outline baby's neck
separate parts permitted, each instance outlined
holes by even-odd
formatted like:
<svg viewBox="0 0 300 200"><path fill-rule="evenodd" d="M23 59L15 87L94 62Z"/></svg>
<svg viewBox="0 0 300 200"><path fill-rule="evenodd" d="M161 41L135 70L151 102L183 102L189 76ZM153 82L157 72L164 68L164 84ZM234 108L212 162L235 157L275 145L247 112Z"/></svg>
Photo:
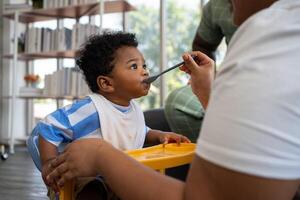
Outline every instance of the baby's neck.
<svg viewBox="0 0 300 200"><path fill-rule="evenodd" d="M123 98L116 97L113 95L105 94L101 94L100 92L100 96L101 95L111 102L117 105L124 106L129 106L130 104L131 99L121 99Z"/></svg>

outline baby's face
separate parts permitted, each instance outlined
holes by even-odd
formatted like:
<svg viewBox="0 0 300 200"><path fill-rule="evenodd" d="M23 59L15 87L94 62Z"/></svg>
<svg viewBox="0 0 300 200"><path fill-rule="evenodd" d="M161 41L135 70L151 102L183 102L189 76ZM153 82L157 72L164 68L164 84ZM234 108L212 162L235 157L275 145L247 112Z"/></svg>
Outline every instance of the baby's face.
<svg viewBox="0 0 300 200"><path fill-rule="evenodd" d="M134 47L125 46L120 48L116 51L116 56L114 62L114 67L111 75L113 77L115 93L117 97L125 100L129 100L143 96L147 95L149 90L150 86L149 84L143 83L143 80L150 76L149 75L145 61L142 54L138 49Z"/></svg>

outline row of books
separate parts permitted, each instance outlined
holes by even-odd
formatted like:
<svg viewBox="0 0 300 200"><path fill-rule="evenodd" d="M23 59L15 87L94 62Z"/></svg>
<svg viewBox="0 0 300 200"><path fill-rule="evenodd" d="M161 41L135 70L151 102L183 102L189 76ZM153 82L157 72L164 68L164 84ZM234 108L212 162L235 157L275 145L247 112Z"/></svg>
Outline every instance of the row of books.
<svg viewBox="0 0 300 200"><path fill-rule="evenodd" d="M32 6L28 4L24 3L5 3L4 6L4 11L8 11L21 10L27 10L32 9Z"/></svg>
<svg viewBox="0 0 300 200"><path fill-rule="evenodd" d="M25 52L27 53L44 52L57 51L74 50L79 48L88 38L90 36L99 32L99 27L94 25L86 24L74 24L72 30L67 28L56 29L54 30L47 28L34 28L36 27L29 28L26 34L25 45Z"/></svg>
<svg viewBox="0 0 300 200"><path fill-rule="evenodd" d="M95 34L99 33L100 29L98 26L89 24L74 24L72 30L72 41L71 48L74 49L79 49L82 44L86 41L87 41L90 36Z"/></svg>
<svg viewBox="0 0 300 200"><path fill-rule="evenodd" d="M50 8L54 8L70 6L75 5L82 5L86 4L95 3L99 1L97 0L44 0L43 3L43 8L47 9Z"/></svg>
<svg viewBox="0 0 300 200"><path fill-rule="evenodd" d="M49 74L45 76L45 85L43 93L43 95L48 96L71 96L75 97L84 96L88 94L89 90L88 86L85 81L82 74L77 70L73 68L65 68L54 72L53 74Z"/></svg>
<svg viewBox="0 0 300 200"><path fill-rule="evenodd" d="M20 10L29 9L36 8L34 9L42 8L46 9L53 8L57 8L70 6L81 5L90 4L95 3L100 1L97 0L31 0L32 2L31 4L23 3L5 3L4 5L4 9L5 11L14 10Z"/></svg>
<svg viewBox="0 0 300 200"><path fill-rule="evenodd" d="M43 95L43 89L32 87L21 87L19 91L19 95L22 96L26 96L24 97L29 96L39 96Z"/></svg>

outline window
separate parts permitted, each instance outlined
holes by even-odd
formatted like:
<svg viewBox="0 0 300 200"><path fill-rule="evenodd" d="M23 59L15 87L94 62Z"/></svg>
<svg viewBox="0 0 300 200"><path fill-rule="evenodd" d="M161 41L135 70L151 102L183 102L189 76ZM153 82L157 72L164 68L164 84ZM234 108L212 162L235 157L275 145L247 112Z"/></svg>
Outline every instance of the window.
<svg viewBox="0 0 300 200"><path fill-rule="evenodd" d="M182 53L191 50L192 41L200 19L200 0L195 0L191 1L187 4L185 0L166 0L167 18L166 36L167 54L168 60L166 68L170 67L178 62L182 61L181 57ZM160 19L160 0L154 0L150 1L144 0L132 0L131 2L137 9L137 11L129 13L128 21L129 31L136 33L139 41L139 47L143 54L150 69L150 74L155 74L159 72L160 58L160 31L159 27ZM139 101L144 109L155 108L159 107L159 81L155 81L152 85L150 92L146 97L142 97ZM186 75L181 72L174 70L165 75L166 78L167 90L170 91L183 85L186 84L187 79Z"/></svg>

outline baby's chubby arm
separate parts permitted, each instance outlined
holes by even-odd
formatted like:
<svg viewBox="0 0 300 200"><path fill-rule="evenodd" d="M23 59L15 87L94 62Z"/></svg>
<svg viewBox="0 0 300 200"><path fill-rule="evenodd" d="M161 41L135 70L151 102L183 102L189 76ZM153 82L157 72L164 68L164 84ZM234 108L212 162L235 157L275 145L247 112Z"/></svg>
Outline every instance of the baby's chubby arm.
<svg viewBox="0 0 300 200"><path fill-rule="evenodd" d="M56 192L60 191L59 190L59 188L56 183L56 182L51 184L48 182L46 178L52 170L51 161L56 158L58 154L57 147L44 139L42 136L39 136L39 147L40 157L42 168L42 177L46 185L50 187Z"/></svg>
<svg viewBox="0 0 300 200"><path fill-rule="evenodd" d="M175 132L166 132L158 130L150 129L147 134L146 137L146 141L144 141L148 144L159 144L176 143L190 143L191 141L186 137L182 135L174 133Z"/></svg>

